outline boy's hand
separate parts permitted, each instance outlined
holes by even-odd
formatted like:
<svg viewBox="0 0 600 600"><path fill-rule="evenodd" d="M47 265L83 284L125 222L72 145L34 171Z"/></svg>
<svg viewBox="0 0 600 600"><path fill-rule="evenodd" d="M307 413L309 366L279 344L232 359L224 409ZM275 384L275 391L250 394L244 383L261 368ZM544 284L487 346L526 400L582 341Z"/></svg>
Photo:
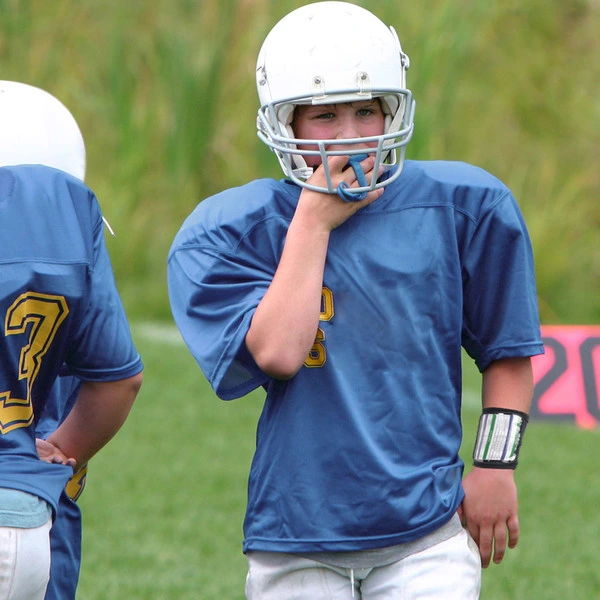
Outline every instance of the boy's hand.
<svg viewBox="0 0 600 600"><path fill-rule="evenodd" d="M514 476L514 471L510 469L491 469L474 467L463 480L465 497L458 511L459 516L479 548L483 568L488 568L493 554L493 562L497 564L501 562L505 554L507 548L514 548L517 544L519 536L519 526L517 504L517 492Z"/></svg>
<svg viewBox="0 0 600 600"><path fill-rule="evenodd" d="M76 460L73 458L69 458L63 454L63 452L56 446L45 440L38 438L36 441L36 446L40 459L48 463L61 464L75 468L76 464Z"/></svg>
<svg viewBox="0 0 600 600"><path fill-rule="evenodd" d="M313 216L328 232L339 226L359 210L375 201L383 194L384 188L380 188L369 192L364 200L349 202L344 201L336 194L324 194L303 188L300 196L299 207L305 208L311 212ZM346 183L350 192L352 188L361 187L353 168L346 168L348 163L348 156L331 156L328 161L331 179L336 188L342 182ZM373 176L379 177L379 173L375 174L373 170L375 159L371 155L360 163L369 186ZM315 171L307 182L321 187L327 187L327 178L322 164Z"/></svg>

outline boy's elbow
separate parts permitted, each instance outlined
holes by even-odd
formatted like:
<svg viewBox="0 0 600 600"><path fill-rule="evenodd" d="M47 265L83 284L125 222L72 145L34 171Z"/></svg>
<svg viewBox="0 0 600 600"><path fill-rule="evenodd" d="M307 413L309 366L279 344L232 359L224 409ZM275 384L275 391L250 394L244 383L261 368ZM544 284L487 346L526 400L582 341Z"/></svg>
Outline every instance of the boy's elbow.
<svg viewBox="0 0 600 600"><path fill-rule="evenodd" d="M119 398L121 402L134 401L141 387L143 380L143 372L142 371L132 376L121 379L109 381L83 381L82 388L87 396L94 398L103 399L107 397Z"/></svg>
<svg viewBox="0 0 600 600"><path fill-rule="evenodd" d="M114 397L119 397L124 405L132 405L136 399L143 383L143 373L142 371L134 375L121 380L99 384L104 386L102 390L103 394L110 394Z"/></svg>
<svg viewBox="0 0 600 600"><path fill-rule="evenodd" d="M245 341L247 350L250 354L261 371L273 379L282 380L287 380L292 378L296 375L303 365L308 352L297 346L291 343L273 343L273 339L265 340L252 334L252 329L248 334Z"/></svg>
<svg viewBox="0 0 600 600"><path fill-rule="evenodd" d="M255 361L260 369L271 378L279 380L288 380L294 377L303 365L304 361L300 361L297 357L286 355L283 353L266 353L260 356L255 357Z"/></svg>
<svg viewBox="0 0 600 600"><path fill-rule="evenodd" d="M143 370L138 373L130 378L129 383L131 387L131 391L134 397L138 394L141 388L143 381Z"/></svg>

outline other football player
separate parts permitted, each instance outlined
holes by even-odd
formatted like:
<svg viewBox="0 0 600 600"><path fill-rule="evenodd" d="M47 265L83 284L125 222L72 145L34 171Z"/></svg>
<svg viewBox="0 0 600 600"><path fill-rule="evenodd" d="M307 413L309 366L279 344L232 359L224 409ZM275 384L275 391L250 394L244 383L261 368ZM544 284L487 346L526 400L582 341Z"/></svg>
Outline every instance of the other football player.
<svg viewBox="0 0 600 600"><path fill-rule="evenodd" d="M68 479L113 437L125 421L141 385L143 365L133 343L126 317L115 283L104 239L102 214L94 193L83 184L85 153L83 139L73 116L56 98L41 89L18 82L0 81L0 267L3 276L0 303L0 477L0 597L10 600L43 600L50 572L50 529ZM36 424L43 413L58 375L65 368L82 382L76 401L68 416L40 448L41 460L36 449Z"/></svg>

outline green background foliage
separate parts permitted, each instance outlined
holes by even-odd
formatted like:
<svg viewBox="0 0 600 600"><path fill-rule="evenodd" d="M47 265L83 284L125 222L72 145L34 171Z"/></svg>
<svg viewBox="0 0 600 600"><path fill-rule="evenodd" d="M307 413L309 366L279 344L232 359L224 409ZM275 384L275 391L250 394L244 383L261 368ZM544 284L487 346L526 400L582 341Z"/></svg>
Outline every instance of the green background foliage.
<svg viewBox="0 0 600 600"><path fill-rule="evenodd" d="M270 27L283 15L304 3L297 0L129 0L123 3L100 0L0 0L0 77L35 84L53 93L71 109L81 126L88 149L87 183L94 189L117 236L109 242L119 286L131 317L171 320L165 284L165 263L170 243L186 215L206 196L260 176L281 177L276 159L255 136L256 97L254 71L259 46ZM541 315L544 323L587 323L600 321L600 253L598 247L600 172L598 161L600 145L600 8L597 0L431 0L427 2L358 1L395 27L412 62L407 81L417 100L416 131L407 153L409 158L465 160L491 171L511 187L526 216L535 250Z"/></svg>

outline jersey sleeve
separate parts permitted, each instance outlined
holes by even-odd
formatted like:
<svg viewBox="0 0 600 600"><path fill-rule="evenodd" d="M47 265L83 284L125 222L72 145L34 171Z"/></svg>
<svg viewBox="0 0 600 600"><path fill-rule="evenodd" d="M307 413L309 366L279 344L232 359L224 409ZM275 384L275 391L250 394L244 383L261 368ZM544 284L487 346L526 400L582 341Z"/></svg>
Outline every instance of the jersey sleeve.
<svg viewBox="0 0 600 600"><path fill-rule="evenodd" d="M77 328L77 332L66 361L69 371L83 380L96 381L114 381L130 377L142 371L143 365L140 357L134 345L126 315L115 282L111 264L104 238L103 224L100 215L94 233L94 260L89 272L89 301Z"/></svg>
<svg viewBox="0 0 600 600"><path fill-rule="evenodd" d="M463 345L482 372L493 361L505 358L531 356L543 353L539 319L532 247L524 220L517 204L511 193L507 191L488 209L479 217L463 261L464 299Z"/></svg>
<svg viewBox="0 0 600 600"><path fill-rule="evenodd" d="M168 284L171 307L175 321L187 346L218 396L225 400L241 397L267 381L267 376L259 369L245 346L245 338L254 312L270 283L273 274L264 271L250 259L245 260L231 253L200 245L188 245L173 249L168 264Z"/></svg>

